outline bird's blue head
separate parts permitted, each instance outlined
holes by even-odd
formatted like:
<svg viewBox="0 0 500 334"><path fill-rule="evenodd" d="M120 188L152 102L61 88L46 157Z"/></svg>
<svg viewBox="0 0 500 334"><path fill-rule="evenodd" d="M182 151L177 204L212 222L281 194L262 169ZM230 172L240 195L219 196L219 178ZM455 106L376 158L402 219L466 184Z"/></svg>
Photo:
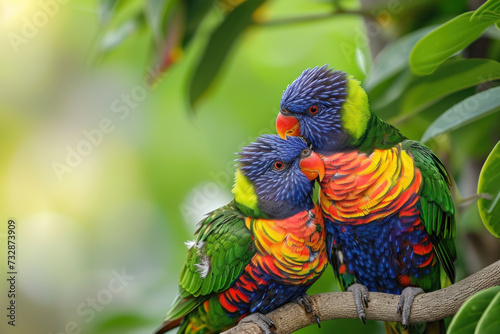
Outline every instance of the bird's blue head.
<svg viewBox="0 0 500 334"><path fill-rule="evenodd" d="M366 94L357 80L350 78L346 73L329 68L327 64L323 66L305 70L292 84L287 87L282 96L280 113L276 122L278 134L283 138L287 136L301 136L309 143L315 151L323 154L341 150L347 147L361 136L364 130L363 125L370 118Z"/></svg>
<svg viewBox="0 0 500 334"><path fill-rule="evenodd" d="M233 188L233 193L238 204L243 205L258 215L262 213L269 218L284 218L289 217L301 211L313 208L312 194L315 179L319 177L321 180L324 175L324 165L320 157L309 148L301 138L291 137L285 140L276 135L263 135L250 145L243 147L238 163L239 163L235 178L235 184Z"/></svg>

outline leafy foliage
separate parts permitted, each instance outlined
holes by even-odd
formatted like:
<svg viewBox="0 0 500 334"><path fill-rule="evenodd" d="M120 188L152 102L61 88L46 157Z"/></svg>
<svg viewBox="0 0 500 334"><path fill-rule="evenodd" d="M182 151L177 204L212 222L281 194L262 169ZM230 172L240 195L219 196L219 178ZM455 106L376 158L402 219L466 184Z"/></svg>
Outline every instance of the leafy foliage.
<svg viewBox="0 0 500 334"><path fill-rule="evenodd" d="M499 2L495 0L487 0L481 7L476 10L471 18L471 22L476 22L485 18L483 17L490 17L494 19L496 18L498 20L500 16L500 2Z"/></svg>
<svg viewBox="0 0 500 334"><path fill-rule="evenodd" d="M486 77L488 81L499 79L500 64L493 60L479 59L469 59L449 60L448 58L468 46L480 36L484 30L500 20L498 1L488 1L475 12L467 12L448 21L422 38L413 49L410 55L410 68L413 73L425 77L420 86L413 86L404 99L401 112L408 113L419 111L446 95L466 88L484 83ZM500 90L496 87L476 94L460 101L440 115L426 130L422 138L424 141L466 125L490 113L500 110ZM465 303L455 316L449 328L449 333L495 333L499 331L498 311L500 302L500 288L493 288L477 294ZM484 194L478 203L480 215L487 229L496 237L500 237L500 206L496 205L500 196L500 148L498 143L484 164L479 180L478 192Z"/></svg>
<svg viewBox="0 0 500 334"><path fill-rule="evenodd" d="M141 29L150 32L151 46L150 62L157 65L158 74L169 71L173 65L182 63L185 58L189 68L187 79L188 89L184 97L192 108L208 110L213 116L221 105L230 111L224 121L244 124L246 119L237 113L250 113L249 107L240 105L244 95L216 99L215 83L222 82L221 95L235 92L227 87L233 87L247 58L239 59L237 71L228 64L234 61L229 55L244 40L245 32L258 23L263 32L280 30L276 36L294 39L297 32L322 20L342 20L345 13L360 18L370 17L379 30L367 24L367 29L359 33L351 44L342 45L347 50L357 50L346 56L369 70L364 83L374 110L379 116L397 125L407 137L414 139L422 138L443 160L456 181L457 233L461 235L475 232L480 228L488 234L481 221L494 236L500 237L500 206L496 200L500 191L500 149L498 144L489 152L499 139L498 130L500 103L500 87L495 87L500 77L500 41L497 32L490 31L500 26L500 1L489 0L475 11L466 12L468 5L466 0L416 1L401 1L400 6L392 9L364 3L360 7L356 1L333 1L329 10L305 15L278 15L269 9L273 3L262 0L234 1L210 1L194 0L148 1L101 0L103 33L97 55L103 57L116 50L124 40ZM492 311L498 307L498 294L494 303L484 302L484 307L472 323L469 307L475 307L480 299L471 299L454 318L450 332L459 333L473 323L472 331L485 330L495 321ZM288 62L286 55L300 55L304 47L298 43L269 62L262 62L255 80L283 84L276 76L295 77L296 73L279 72L278 59ZM483 195L477 206L464 207L461 198L475 194L476 190ZM361 56L369 48L369 44L382 45L372 64ZM273 44L269 43L268 48L256 51L248 57L272 58ZM252 88L243 92L256 100L272 95ZM465 260L461 260L458 278L470 271ZM473 165L481 166L488 154L476 189L475 184L479 175L479 169L471 171ZM220 135L220 117L213 120L214 134ZM459 245L459 259L471 250ZM233 135L245 127L236 127L223 130ZM328 62L338 68L338 57L332 55ZM306 66L324 65L309 59L305 59ZM194 45L196 49L191 58L183 57ZM325 39L324 43L333 46L340 42ZM261 11L266 13L267 22L261 20ZM158 190L160 200L166 196L162 190ZM488 44L478 46L478 41L487 40ZM163 116L162 121L171 121L171 116ZM278 97L269 108L279 105ZM162 172L150 176L155 181ZM346 321L346 328L354 326ZM314 329L303 329L309 333ZM314 34L321 34L320 28ZM223 141L234 140L227 137Z"/></svg>
<svg viewBox="0 0 500 334"><path fill-rule="evenodd" d="M496 87L476 94L463 100L441 114L427 129L422 137L421 141L425 142L437 136L464 126L478 119L486 116L490 113L497 111L500 107L500 87Z"/></svg>
<svg viewBox="0 0 500 334"><path fill-rule="evenodd" d="M419 41L413 50L410 56L410 62L413 73L420 75L426 75L430 74L442 63L449 57L468 46L480 36L486 28L500 20L500 16L481 15L474 21L470 20L475 12L467 12L445 23L427 35Z"/></svg>
<svg viewBox="0 0 500 334"><path fill-rule="evenodd" d="M500 314L500 293L497 293L495 297L491 301L481 317L477 325L476 333L485 333L489 334L498 333L500 330L500 319L497 314Z"/></svg>
<svg viewBox="0 0 500 334"><path fill-rule="evenodd" d="M431 31L435 27L426 27L406 35L385 47L378 55L372 70L367 77L364 83L365 88L367 91L371 91L377 86L408 67L408 58L415 44L424 36Z"/></svg>
<svg viewBox="0 0 500 334"><path fill-rule="evenodd" d="M476 86L484 82L486 78L493 80L500 78L500 63L492 60L484 59L450 59L441 65L435 72L428 76L416 79L404 95L401 107L401 114L411 114L422 110L427 106L432 104L452 93L469 87Z"/></svg>
<svg viewBox="0 0 500 334"><path fill-rule="evenodd" d="M252 23L252 13L266 0L250 0L241 5L228 14L224 21L218 26L212 34L193 75L190 82L189 93L189 101L192 106L199 99L212 83L224 62L232 45L237 39Z"/></svg>
<svg viewBox="0 0 500 334"><path fill-rule="evenodd" d="M500 238L500 156L500 141L494 148L485 162L480 175L478 189L478 193L487 195L482 197L478 203L480 215L487 229L498 238Z"/></svg>
<svg viewBox="0 0 500 334"><path fill-rule="evenodd" d="M235 1L215 0L149 0L145 1L101 0L100 8L103 31L96 54L97 58L105 56L134 32L146 28L152 33L152 64L156 72L153 76L159 76L182 58L183 52L195 36L199 27L212 9L224 17L218 27L214 28L208 44L204 53L200 59L199 67L196 71L190 86L190 96L193 103L204 92L214 78L231 47L232 43L238 36L251 22L251 14L266 0ZM148 81L154 81L157 77L151 77ZM231 12L236 9L235 14Z"/></svg>
<svg viewBox="0 0 500 334"><path fill-rule="evenodd" d="M500 287L496 286L479 292L470 298L463 304L450 324L447 333L451 334L498 333L500 329L500 322L498 317L500 305Z"/></svg>

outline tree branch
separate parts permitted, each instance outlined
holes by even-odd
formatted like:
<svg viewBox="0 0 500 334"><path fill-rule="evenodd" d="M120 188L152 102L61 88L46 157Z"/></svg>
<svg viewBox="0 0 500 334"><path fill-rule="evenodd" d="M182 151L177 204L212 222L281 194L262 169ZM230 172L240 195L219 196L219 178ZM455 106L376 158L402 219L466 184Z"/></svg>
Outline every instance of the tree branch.
<svg viewBox="0 0 500 334"><path fill-rule="evenodd" d="M415 298L411 313L410 322L427 322L439 320L454 315L465 301L474 294L482 290L493 286L500 285L500 261L497 261L484 269L446 288L432 292L419 295ZM358 317L352 294L347 292L332 292L311 296L313 311L323 321L335 319L357 319ZM277 334L288 334L317 322L312 314L306 314L302 307L294 303L289 303L266 315L275 322ZM370 292L370 299L369 306L366 310L366 319L385 321L401 321L401 316L396 312L399 296L385 293ZM227 334L243 333L248 334L263 334L258 326L252 323L245 323L236 326L222 333Z"/></svg>

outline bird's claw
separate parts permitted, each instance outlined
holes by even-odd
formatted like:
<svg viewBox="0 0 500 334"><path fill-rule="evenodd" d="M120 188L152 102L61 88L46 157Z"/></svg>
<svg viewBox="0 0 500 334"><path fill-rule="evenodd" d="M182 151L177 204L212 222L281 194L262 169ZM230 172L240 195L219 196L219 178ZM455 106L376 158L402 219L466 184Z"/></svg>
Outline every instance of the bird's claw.
<svg viewBox="0 0 500 334"><path fill-rule="evenodd" d="M294 302L303 307L306 313L309 314L314 311L311 305L312 304L312 300L310 296L305 293L304 294L295 299ZM320 321L320 320L317 314L313 313L313 315L315 318L319 328L321 328Z"/></svg>
<svg viewBox="0 0 500 334"><path fill-rule="evenodd" d="M363 324L366 325L366 317L364 307L368 308L369 296L368 298L369 291L367 287L361 284L356 283L348 287L347 291L353 293L353 295L355 303L358 313L358 315Z"/></svg>
<svg viewBox="0 0 500 334"><path fill-rule="evenodd" d="M264 315L260 313L254 313L245 317L239 321L239 324L246 323L253 323L257 325L262 331L265 334L273 334L276 329L276 327L274 323L271 319Z"/></svg>
<svg viewBox="0 0 500 334"><path fill-rule="evenodd" d="M409 325L410 312L415 296L424 293L423 289L414 287L406 287L402 292L399 299L397 311L403 317L401 322L404 327Z"/></svg>
<svg viewBox="0 0 500 334"><path fill-rule="evenodd" d="M312 308L311 305L312 301L309 295L305 294L303 294L294 300L294 302L303 307L306 313L310 313L312 312Z"/></svg>
<svg viewBox="0 0 500 334"><path fill-rule="evenodd" d="M319 317L319 315L318 317L315 313L314 316L316 320L318 327L319 328L321 328L321 323Z"/></svg>

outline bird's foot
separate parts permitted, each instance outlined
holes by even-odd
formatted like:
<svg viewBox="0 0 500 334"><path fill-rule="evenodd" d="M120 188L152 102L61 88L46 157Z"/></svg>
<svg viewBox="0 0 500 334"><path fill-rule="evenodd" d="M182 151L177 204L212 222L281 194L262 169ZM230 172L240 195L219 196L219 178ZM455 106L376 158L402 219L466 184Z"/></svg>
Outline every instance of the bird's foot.
<svg viewBox="0 0 500 334"><path fill-rule="evenodd" d="M303 307L306 313L308 314L312 312L313 312L312 305L311 307L312 302L311 297L305 293L304 294L295 299L294 302ZM313 315L315 318L319 328L321 328L320 321L320 320L317 314L313 313Z"/></svg>
<svg viewBox="0 0 500 334"><path fill-rule="evenodd" d="M424 293L423 289L415 287L406 287L402 292L399 299L397 312L402 315L402 320L401 322L403 326L408 326L409 324L410 313L411 309L415 296Z"/></svg>
<svg viewBox="0 0 500 334"><path fill-rule="evenodd" d="M309 295L305 294L304 294L300 296L293 301L294 302L303 307L306 313L311 313L312 311L312 307L311 305L312 301Z"/></svg>
<svg viewBox="0 0 500 334"><path fill-rule="evenodd" d="M361 284L356 283L348 287L347 291L353 293L355 304L358 312L358 316L364 325L366 324L365 318L366 318L364 307L368 307L369 298L368 297L369 291L367 287Z"/></svg>
<svg viewBox="0 0 500 334"><path fill-rule="evenodd" d="M276 328L274 323L271 319L264 315L260 313L254 313L245 317L239 321L239 324L246 323L253 323L257 325L262 331L265 334L273 334L273 333Z"/></svg>

